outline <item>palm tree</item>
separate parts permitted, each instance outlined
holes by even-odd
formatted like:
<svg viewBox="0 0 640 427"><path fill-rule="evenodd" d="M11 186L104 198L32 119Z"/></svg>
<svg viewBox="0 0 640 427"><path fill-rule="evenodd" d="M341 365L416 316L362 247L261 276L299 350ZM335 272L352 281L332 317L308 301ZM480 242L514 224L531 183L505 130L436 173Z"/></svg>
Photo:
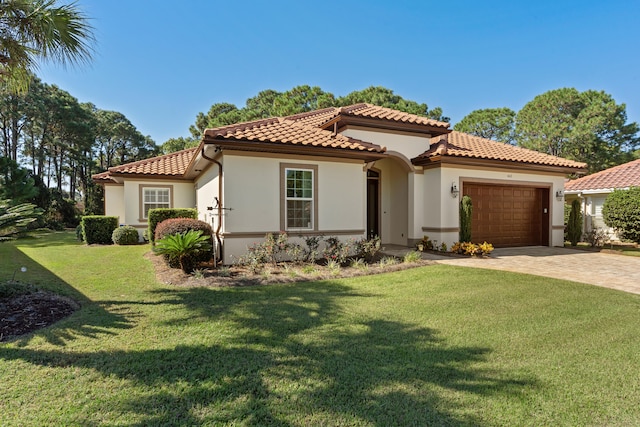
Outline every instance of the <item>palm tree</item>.
<svg viewBox="0 0 640 427"><path fill-rule="evenodd" d="M21 93L27 90L32 70L36 68L39 60L52 61L67 65L87 62L91 59L93 36L93 27L88 23L88 19L78 8L75 2L65 5L57 6L57 0L0 0L0 89L14 93Z"/></svg>

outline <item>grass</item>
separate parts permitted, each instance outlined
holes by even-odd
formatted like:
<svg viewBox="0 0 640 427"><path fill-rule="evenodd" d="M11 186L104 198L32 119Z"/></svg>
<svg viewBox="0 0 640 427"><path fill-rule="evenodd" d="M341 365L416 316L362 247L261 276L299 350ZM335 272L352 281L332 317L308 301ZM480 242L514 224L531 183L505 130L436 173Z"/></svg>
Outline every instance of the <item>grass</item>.
<svg viewBox="0 0 640 427"><path fill-rule="evenodd" d="M0 344L0 376L3 380L0 408L3 426L46 425L270 425L283 426L322 425L638 425L640 421L640 328L640 297L603 288L519 274L437 265L387 274L317 282L237 288L177 288L156 283L150 263L142 258L148 246L109 247L77 245L69 233L55 233L43 238L0 245L0 281L10 278L15 268L24 265L29 269L20 279L80 300L82 309L56 325L13 342Z"/></svg>
<svg viewBox="0 0 640 427"><path fill-rule="evenodd" d="M601 251L605 251L608 253L614 253L622 255L631 256L640 256L640 247L636 244L607 243L600 248L593 248L588 244L583 242L579 242L577 246L573 247L569 243L565 243L565 247L569 248L586 250Z"/></svg>

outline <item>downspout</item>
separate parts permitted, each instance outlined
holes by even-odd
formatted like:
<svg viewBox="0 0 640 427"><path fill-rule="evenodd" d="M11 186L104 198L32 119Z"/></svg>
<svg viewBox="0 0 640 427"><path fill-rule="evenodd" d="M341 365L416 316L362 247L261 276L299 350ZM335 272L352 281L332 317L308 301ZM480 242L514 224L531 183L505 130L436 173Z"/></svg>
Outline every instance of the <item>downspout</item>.
<svg viewBox="0 0 640 427"><path fill-rule="evenodd" d="M218 251L218 256L216 260L216 264L222 263L223 259L223 245L220 236L220 231L222 227L223 211L223 200L222 189L223 167L221 163L215 159L207 156L205 153L205 149L203 145L201 152L202 157L207 160L214 163L218 166L219 170L218 185L218 195L219 197L217 205L218 209L218 225L215 232L215 235L219 250Z"/></svg>

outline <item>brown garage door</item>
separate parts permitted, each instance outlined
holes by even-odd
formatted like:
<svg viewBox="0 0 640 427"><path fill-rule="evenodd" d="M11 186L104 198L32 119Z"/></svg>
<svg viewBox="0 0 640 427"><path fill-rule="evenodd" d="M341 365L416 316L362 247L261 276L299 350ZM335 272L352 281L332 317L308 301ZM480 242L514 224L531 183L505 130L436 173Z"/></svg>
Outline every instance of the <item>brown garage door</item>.
<svg viewBox="0 0 640 427"><path fill-rule="evenodd" d="M504 247L548 245L549 239L549 190L544 188L465 183L463 193L471 197L473 206L472 227L472 241L477 242L487 241L497 247Z"/></svg>

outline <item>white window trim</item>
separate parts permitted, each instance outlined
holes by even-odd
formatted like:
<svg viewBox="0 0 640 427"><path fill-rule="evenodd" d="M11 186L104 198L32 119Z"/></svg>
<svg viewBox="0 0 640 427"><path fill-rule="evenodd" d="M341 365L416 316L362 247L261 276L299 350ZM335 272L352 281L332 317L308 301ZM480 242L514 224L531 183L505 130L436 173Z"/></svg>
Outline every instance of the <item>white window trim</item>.
<svg viewBox="0 0 640 427"><path fill-rule="evenodd" d="M163 186L161 185L139 185L139 222L148 221L148 215L145 214L146 211L145 206L151 203L145 202L145 195L148 190L163 191L168 191L169 200L166 207L171 209L173 206L173 185L167 185ZM157 202L152 204L158 205Z"/></svg>
<svg viewBox="0 0 640 427"><path fill-rule="evenodd" d="M317 165L309 164L294 164L280 163L280 173L281 181L280 185L281 197L281 220L280 229L284 231L291 231L295 232L302 231L318 231L318 169ZM312 198L287 197L287 171L292 170L310 171L312 174ZM288 216L287 203L289 200L300 201L311 201L311 227L288 227Z"/></svg>

